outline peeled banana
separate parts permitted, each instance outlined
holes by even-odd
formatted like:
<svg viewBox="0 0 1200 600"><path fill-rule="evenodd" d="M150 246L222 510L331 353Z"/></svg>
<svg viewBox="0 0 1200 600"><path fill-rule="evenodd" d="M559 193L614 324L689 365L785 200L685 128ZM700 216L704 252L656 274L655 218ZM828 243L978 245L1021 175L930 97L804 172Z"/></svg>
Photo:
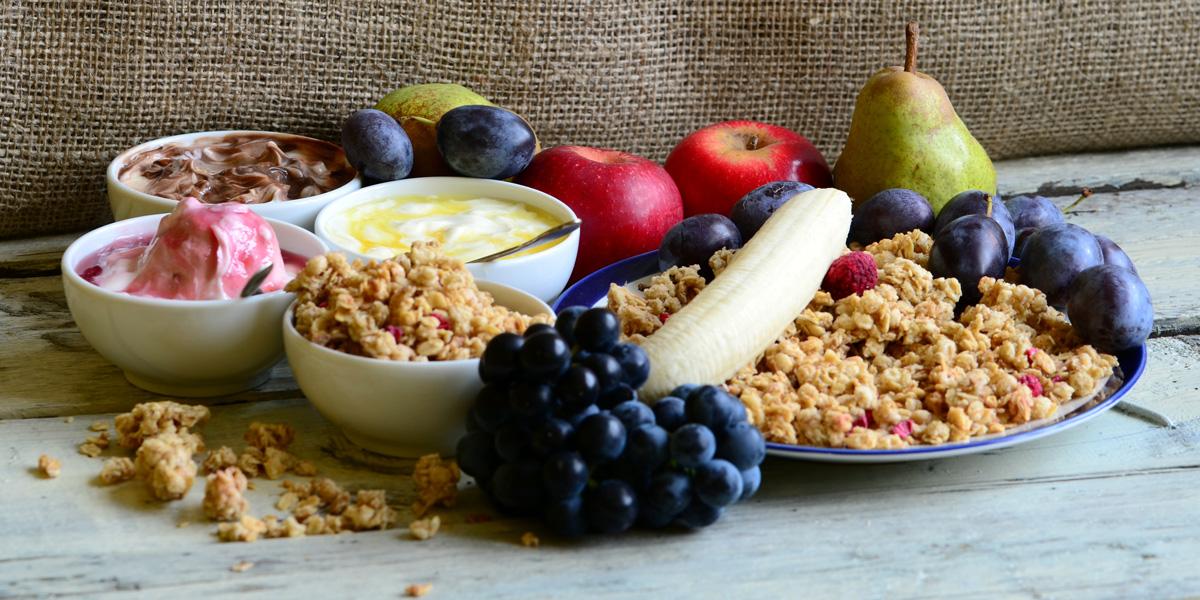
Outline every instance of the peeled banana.
<svg viewBox="0 0 1200 600"><path fill-rule="evenodd" d="M651 375L638 394L650 402L667 395L682 383L722 384L762 353L814 297L831 263L842 254L851 220L851 199L838 189L816 189L795 196L780 207L734 257L722 273L642 344L652 363Z"/></svg>

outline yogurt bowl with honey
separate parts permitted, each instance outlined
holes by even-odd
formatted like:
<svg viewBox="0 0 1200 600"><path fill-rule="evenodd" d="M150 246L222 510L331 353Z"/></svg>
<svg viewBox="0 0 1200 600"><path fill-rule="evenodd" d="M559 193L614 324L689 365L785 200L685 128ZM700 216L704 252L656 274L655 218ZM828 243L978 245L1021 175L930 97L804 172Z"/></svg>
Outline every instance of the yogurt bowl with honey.
<svg viewBox="0 0 1200 600"><path fill-rule="evenodd" d="M546 301L552 300L563 290L573 269L579 245L579 231L553 242L495 261L475 263L469 261L524 243L558 224L576 219L576 215L567 205L540 191L504 181L455 177L425 177L377 184L346 195L330 203L317 216L314 232L334 250L342 252L351 260L382 260L408 250L415 241L438 241L445 253L468 263L467 267L476 278L515 287Z"/></svg>

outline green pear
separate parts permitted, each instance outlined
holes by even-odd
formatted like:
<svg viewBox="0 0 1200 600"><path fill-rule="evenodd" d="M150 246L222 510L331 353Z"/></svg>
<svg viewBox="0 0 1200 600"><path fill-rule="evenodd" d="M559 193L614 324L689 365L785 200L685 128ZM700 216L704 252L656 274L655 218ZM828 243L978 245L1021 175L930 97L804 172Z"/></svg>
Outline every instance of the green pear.
<svg viewBox="0 0 1200 600"><path fill-rule="evenodd" d="M852 197L855 208L878 192L890 188L905 188L918 192L929 200L936 214L956 194L969 190L995 191L997 185L995 170L986 152L971 134L956 113L943 87L934 78L916 71L917 25L910 22L907 28L907 53L904 67L889 67L873 74L858 95L846 144L833 169L834 185Z"/></svg>
<svg viewBox="0 0 1200 600"><path fill-rule="evenodd" d="M391 92L377 103L374 108L390 115L399 122L409 137L413 147L414 165L409 177L457 175L442 158L436 144L436 123L446 111L465 105L493 105L487 99L458 84L432 83L408 86Z"/></svg>

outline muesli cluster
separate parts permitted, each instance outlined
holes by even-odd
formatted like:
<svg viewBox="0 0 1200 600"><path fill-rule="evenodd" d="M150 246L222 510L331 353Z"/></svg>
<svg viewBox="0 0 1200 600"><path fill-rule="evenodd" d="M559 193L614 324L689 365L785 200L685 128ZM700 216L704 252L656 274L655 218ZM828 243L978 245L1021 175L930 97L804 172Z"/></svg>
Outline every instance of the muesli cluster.
<svg viewBox="0 0 1200 600"><path fill-rule="evenodd" d="M962 293L956 279L933 278L926 268L932 239L916 231L873 244L863 249L874 257L880 274L875 288L834 301L826 291L819 291L806 309L753 364L747 365L724 385L746 405L750 419L772 443L865 449L891 449L965 441L971 437L1000 433L1022 424L1054 416L1062 404L1097 393L1116 365L1116 358L1081 342L1064 316L1048 305L1042 292L1019 284L985 278L979 283L984 298L955 317L955 305ZM621 320L624 334L634 341L642 340L704 288L695 267L674 268L658 276L644 289L645 299L614 284L607 300ZM710 262L718 275L730 257L727 251Z"/></svg>
<svg viewBox="0 0 1200 600"><path fill-rule="evenodd" d="M295 312L295 328L300 334L315 343L350 354L397 361L459 360L479 357L492 337L506 331L521 333L531 324L551 321L550 315L526 316L495 305L490 294L478 290L473 277L461 261L443 254L437 242L416 242L409 251L389 260L348 263L341 252L313 257L286 289L299 297Z"/></svg>

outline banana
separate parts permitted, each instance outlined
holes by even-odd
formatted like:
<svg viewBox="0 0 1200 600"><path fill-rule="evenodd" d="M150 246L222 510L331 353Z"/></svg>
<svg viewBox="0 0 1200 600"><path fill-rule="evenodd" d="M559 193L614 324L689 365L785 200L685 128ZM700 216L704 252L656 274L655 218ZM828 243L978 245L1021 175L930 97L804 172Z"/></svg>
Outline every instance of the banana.
<svg viewBox="0 0 1200 600"><path fill-rule="evenodd" d="M838 189L816 189L795 196L780 207L734 257L725 270L642 344L651 362L651 375L638 394L652 402L668 394L682 383L722 384L761 354L806 307L816 293L831 263L842 254L851 220L851 199Z"/></svg>

